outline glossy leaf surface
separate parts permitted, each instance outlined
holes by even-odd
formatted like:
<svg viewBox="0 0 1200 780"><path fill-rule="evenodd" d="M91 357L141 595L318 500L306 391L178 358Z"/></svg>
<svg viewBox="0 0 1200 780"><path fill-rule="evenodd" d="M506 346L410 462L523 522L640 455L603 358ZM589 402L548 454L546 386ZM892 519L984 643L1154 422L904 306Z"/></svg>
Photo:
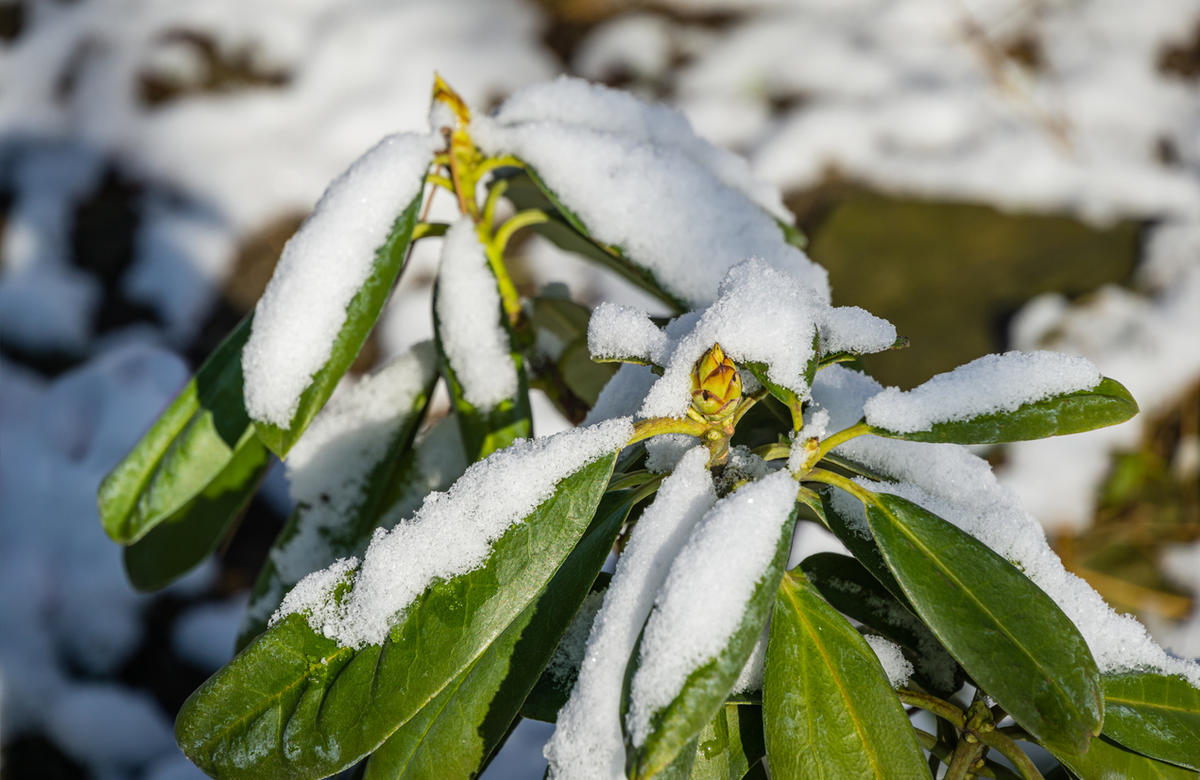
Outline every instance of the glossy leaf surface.
<svg viewBox="0 0 1200 780"><path fill-rule="evenodd" d="M1078 630L1051 599L1014 566L973 537L921 507L901 497L880 492L866 504L868 524L887 563L918 615L972 678L1024 728L1047 745L1065 746L1069 751L1082 752L1099 729L1104 711L1097 666Z"/></svg>
<svg viewBox="0 0 1200 780"><path fill-rule="evenodd" d="M286 428L260 421L255 423L260 438L277 456L284 457L328 399L361 350L377 320L405 261L422 202L421 187L418 194L409 205L396 219L386 240L376 251L374 263L370 274L347 306L345 321L332 346L329 358L312 378L300 397L297 410Z"/></svg>
<svg viewBox="0 0 1200 780"><path fill-rule="evenodd" d="M252 427L244 408L241 351L250 333L251 317L246 318L226 337L128 455L105 477L99 488L100 522L114 542L132 545L169 517L175 524L188 523L187 509L230 465Z"/></svg>
<svg viewBox="0 0 1200 780"><path fill-rule="evenodd" d="M871 648L849 622L826 602L800 572L788 572L780 584L771 623L764 675L763 707L767 753L772 777L784 780L818 777L920 778L929 774L909 719Z"/></svg>
<svg viewBox="0 0 1200 780"><path fill-rule="evenodd" d="M1081 432L1112 425L1129 420L1138 410L1137 403L1124 386L1112 379L1104 378L1095 388L1052 397L1020 406L1015 411L984 414L966 419L934 424L929 430L901 433L871 426L871 432L877 435L914 441L980 444L1028 440Z"/></svg>
<svg viewBox="0 0 1200 780"><path fill-rule="evenodd" d="M899 646L914 667L914 676L923 688L945 699L961 688L964 678L956 662L940 644L936 638L908 607L889 592L855 558L830 552L812 554L800 566L808 580L830 605L845 615L872 629Z"/></svg>
<svg viewBox="0 0 1200 780"><path fill-rule="evenodd" d="M359 650L344 647L314 631L300 614L289 614L264 633L199 688L183 705L176 723L176 738L189 758L208 773L225 777L322 777L341 770L377 748L470 668L543 591L588 527L607 484L615 453L585 466L560 482L554 494L506 532L494 545L485 565L452 579L434 582L407 608L382 645L369 645Z"/></svg>
<svg viewBox="0 0 1200 780"><path fill-rule="evenodd" d="M691 780L740 780L754 767L759 765L766 753L763 730L762 705L726 703L700 733L697 739L697 749L690 775Z"/></svg>
<svg viewBox="0 0 1200 780"><path fill-rule="evenodd" d="M586 533L537 600L529 604L486 650L372 755L365 770L367 779L471 777L503 738L591 586L605 560L630 509L632 490L606 495Z"/></svg>
<svg viewBox="0 0 1200 780"><path fill-rule="evenodd" d="M1057 758L1082 780L1196 780L1198 774L1194 771L1170 764L1127 750L1104 737L1093 739L1086 754L1080 755L1060 750L1051 750Z"/></svg>
<svg viewBox="0 0 1200 780"><path fill-rule="evenodd" d="M1145 672L1120 673L1102 676L1105 701L1104 734L1130 750L1196 770L1200 770L1200 692L1181 677Z"/></svg>

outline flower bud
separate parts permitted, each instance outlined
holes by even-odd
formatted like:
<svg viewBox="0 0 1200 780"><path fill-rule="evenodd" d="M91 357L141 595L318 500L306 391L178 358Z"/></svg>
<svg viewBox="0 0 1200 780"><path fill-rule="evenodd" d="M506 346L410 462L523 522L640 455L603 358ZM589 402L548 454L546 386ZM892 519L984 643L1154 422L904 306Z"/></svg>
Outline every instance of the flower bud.
<svg viewBox="0 0 1200 780"><path fill-rule="evenodd" d="M715 421L723 420L732 414L742 394L742 386L740 374L733 362L725 355L719 344L715 344L697 361L693 374L692 407L702 417Z"/></svg>

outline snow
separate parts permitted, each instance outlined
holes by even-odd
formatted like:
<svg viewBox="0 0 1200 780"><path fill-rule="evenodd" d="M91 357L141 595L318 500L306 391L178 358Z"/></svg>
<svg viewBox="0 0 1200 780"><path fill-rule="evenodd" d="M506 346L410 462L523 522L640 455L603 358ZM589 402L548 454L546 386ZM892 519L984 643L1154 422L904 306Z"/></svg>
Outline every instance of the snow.
<svg viewBox="0 0 1200 780"><path fill-rule="evenodd" d="M914 671L912 664L905 658L899 646L883 637L867 633L864 638L876 655L891 686L897 688L904 686Z"/></svg>
<svg viewBox="0 0 1200 780"><path fill-rule="evenodd" d="M595 359L606 360L636 359L642 362L655 363L665 362L667 343L666 335L652 322L647 314L631 307L604 302L593 309L589 322L587 334L589 352Z"/></svg>
<svg viewBox="0 0 1200 780"><path fill-rule="evenodd" d="M309 218L286 244L274 273L255 310L251 334L243 351L246 407L252 418L286 428L297 410L300 396L327 360L346 319L346 308L375 268L377 253L384 245L397 219L419 195L436 144L432 136L407 133L388 136L368 151L328 187Z"/></svg>
<svg viewBox="0 0 1200 780"><path fill-rule="evenodd" d="M271 559L284 583L291 586L311 571L328 565L328 537L351 520L362 502L367 483L406 425L413 424L414 405L435 379L437 362L436 348L426 341L360 381L345 380L290 452L286 467L291 496L300 511L295 534L271 552Z"/></svg>
<svg viewBox="0 0 1200 780"><path fill-rule="evenodd" d="M693 328L672 345L662 376L651 389L639 413L643 417L683 417L691 401L692 373L696 361L717 342L736 363L759 362L766 364L768 377L774 382L792 390L801 398L808 393L805 373L813 355L814 311L823 304L801 280L771 267L754 258L739 264L730 270L721 283L716 301L702 311Z"/></svg>
<svg viewBox="0 0 1200 780"><path fill-rule="evenodd" d="M707 450L693 446L663 483L652 504L641 515L617 564L602 605L592 625L577 682L566 705L558 714L556 730L545 748L552 778L601 778L615 780L625 777L625 750L620 720L621 693L627 664L647 615L674 559L696 525L717 499L707 467Z"/></svg>
<svg viewBox="0 0 1200 780"><path fill-rule="evenodd" d="M510 354L509 339L501 323L504 316L496 279L492 273L473 221L464 216L452 225L444 238L434 307L438 320L438 333L448 361L462 388L464 398L482 411L489 411L507 399L515 397L518 389L517 369Z"/></svg>
<svg viewBox="0 0 1200 780"><path fill-rule="evenodd" d="M557 647L546 667L546 673L564 688L567 684L573 685L587 649L588 639L597 614L602 606L606 590L593 590L587 594L573 619L560 639Z"/></svg>
<svg viewBox="0 0 1200 780"><path fill-rule="evenodd" d="M696 138L682 116L662 106L649 106L628 95L566 78L518 92L502 106L495 117L476 116L469 130L486 154L514 154L531 165L550 188L600 242L616 246L650 272L667 293L695 307L710 302L725 271L748 256L757 256L773 267L795 275L822 300L830 298L826 273L788 243L773 216L747 193L763 189L747 175L740 160Z"/></svg>
<svg viewBox="0 0 1200 780"><path fill-rule="evenodd" d="M382 643L394 619L435 580L452 578L483 565L495 541L553 494L558 482L591 462L621 449L633 432L629 419L616 419L587 428L576 429L546 438L519 441L469 468L447 492L430 494L415 515L389 530L377 529L348 594L334 602L332 591L357 564L357 559L343 559L327 569L306 576L286 597L271 622L293 613L304 613L313 629L345 646L358 647Z"/></svg>
<svg viewBox="0 0 1200 780"><path fill-rule="evenodd" d="M585 418L584 424L591 424L612 418L632 416L640 409L648 392L658 378L649 365L626 364L621 366L600 392L595 405Z"/></svg>
<svg viewBox="0 0 1200 780"><path fill-rule="evenodd" d="M888 388L869 399L864 405L865 420L873 427L900 433L928 430L936 424L964 420L983 415L1014 411L1021 406L1050 398L1096 387L1102 378L1098 368L1085 358L1044 351L1027 352L1011 351L998 355L986 355L933 378L910 391Z"/></svg>
<svg viewBox="0 0 1200 780"><path fill-rule="evenodd" d="M643 630L637 668L631 680L626 726L633 744L641 746L650 732L651 718L677 696L692 671L720 654L740 624L748 601L770 565L786 520L795 506L797 485L786 471L781 471L749 484L719 501L704 517L672 564Z"/></svg>

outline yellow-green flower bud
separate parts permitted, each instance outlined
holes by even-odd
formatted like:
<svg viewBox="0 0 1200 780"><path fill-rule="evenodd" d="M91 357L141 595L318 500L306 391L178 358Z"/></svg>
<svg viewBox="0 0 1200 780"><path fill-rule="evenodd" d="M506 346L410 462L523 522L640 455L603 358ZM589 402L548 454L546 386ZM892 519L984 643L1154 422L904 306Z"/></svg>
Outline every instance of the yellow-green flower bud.
<svg viewBox="0 0 1200 780"><path fill-rule="evenodd" d="M719 344L715 344L696 363L693 374L692 407L701 416L713 421L723 420L732 414L742 394L741 377L735 365L725 354Z"/></svg>

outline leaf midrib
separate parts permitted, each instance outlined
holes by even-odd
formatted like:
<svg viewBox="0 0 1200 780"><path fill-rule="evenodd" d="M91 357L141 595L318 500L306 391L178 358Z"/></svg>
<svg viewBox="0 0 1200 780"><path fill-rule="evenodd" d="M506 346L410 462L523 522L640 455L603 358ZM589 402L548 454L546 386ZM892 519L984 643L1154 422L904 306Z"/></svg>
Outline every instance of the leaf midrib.
<svg viewBox="0 0 1200 780"><path fill-rule="evenodd" d="M1043 678L1048 680L1055 689L1060 692L1065 700L1073 704L1074 700L1054 675L1048 674L1048 670L1038 660L974 594L958 577L943 564L942 558L938 556L905 526L896 515L880 502L872 502L890 518L901 533L930 558L945 575L987 616L1014 645L1020 649L1021 653L1031 661ZM945 644L946 640L935 630L935 634ZM1036 583L1031 583L1036 587Z"/></svg>

